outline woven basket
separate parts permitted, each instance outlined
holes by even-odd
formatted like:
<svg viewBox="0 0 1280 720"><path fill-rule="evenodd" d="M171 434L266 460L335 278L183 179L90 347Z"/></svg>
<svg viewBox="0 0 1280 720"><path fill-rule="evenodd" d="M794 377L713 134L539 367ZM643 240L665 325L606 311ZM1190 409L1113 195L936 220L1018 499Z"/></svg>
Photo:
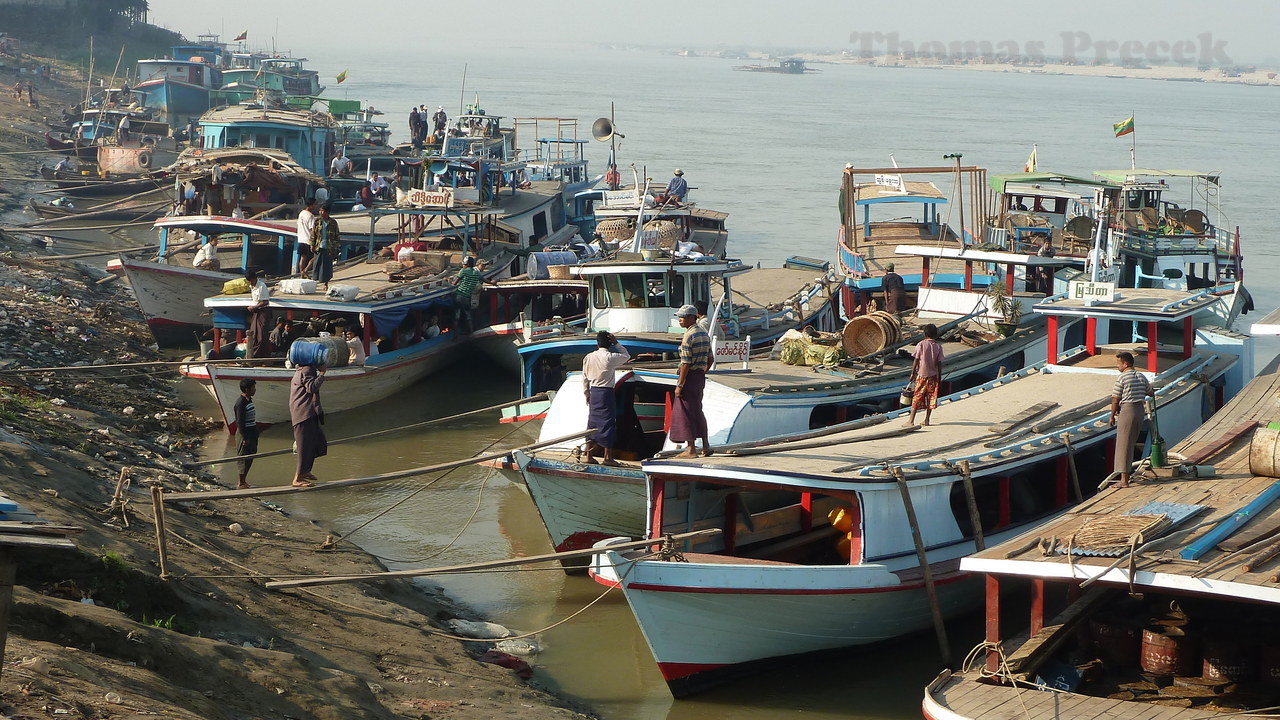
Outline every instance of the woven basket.
<svg viewBox="0 0 1280 720"><path fill-rule="evenodd" d="M551 265L546 268L549 278L555 280L566 280L571 278L570 265Z"/></svg>
<svg viewBox="0 0 1280 720"><path fill-rule="evenodd" d="M633 221L629 218L614 218L602 221L596 225L596 230L604 239L613 240L629 239L634 236Z"/></svg>
<svg viewBox="0 0 1280 720"><path fill-rule="evenodd" d="M861 316L848 321L842 332L842 344L847 354L852 357L860 357L872 354L888 346L886 324L882 320L869 316Z"/></svg>
<svg viewBox="0 0 1280 720"><path fill-rule="evenodd" d="M656 232L658 237L658 247L665 249L672 249L680 238L682 233L679 225L672 221L666 220L652 220L644 224L644 230L649 231Z"/></svg>

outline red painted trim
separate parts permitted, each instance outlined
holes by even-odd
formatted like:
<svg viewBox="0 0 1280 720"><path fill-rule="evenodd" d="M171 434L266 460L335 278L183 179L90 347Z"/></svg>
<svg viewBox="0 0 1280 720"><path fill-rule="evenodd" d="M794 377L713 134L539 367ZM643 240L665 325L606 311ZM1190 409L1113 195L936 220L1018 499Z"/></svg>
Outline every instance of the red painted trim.
<svg viewBox="0 0 1280 720"><path fill-rule="evenodd" d="M1044 608L1045 582L1043 578L1037 578L1032 580L1031 587L1030 634L1034 635L1044 627Z"/></svg>
<svg viewBox="0 0 1280 720"><path fill-rule="evenodd" d="M726 664L700 663L665 663L659 662L658 667L665 681L670 681L680 679L701 673L715 670L727 666Z"/></svg>
<svg viewBox="0 0 1280 720"><path fill-rule="evenodd" d="M922 287L928 286L929 282L930 268L930 257L922 257L922 269L920 285Z"/></svg>
<svg viewBox="0 0 1280 720"><path fill-rule="evenodd" d="M1014 272L1015 266L1011 263L1006 266L1006 280L1005 278L1007 294L1012 297L1014 293L1014 285L1015 277Z"/></svg>
<svg viewBox="0 0 1280 720"><path fill-rule="evenodd" d="M500 423L506 423L523 422L535 419L545 419L547 413L543 412L538 414L507 417L499 420Z"/></svg>
<svg viewBox="0 0 1280 720"><path fill-rule="evenodd" d="M152 317L146 321L149 326L170 327L189 326L194 327L198 327L198 325L164 318Z"/></svg>
<svg viewBox="0 0 1280 720"><path fill-rule="evenodd" d="M1049 315L1047 319L1047 353L1046 355L1048 364L1057 364L1059 353L1058 342L1058 316L1054 315Z"/></svg>
<svg viewBox="0 0 1280 720"><path fill-rule="evenodd" d="M999 617L1000 609L999 604L999 580L995 575L986 574L986 613L985 622L986 640L990 643L997 643L1001 641ZM989 671L994 672L999 671L999 657L996 653L988 652L986 665Z"/></svg>
<svg viewBox="0 0 1280 720"><path fill-rule="evenodd" d="M812 530L813 526L813 499L812 492L805 492L801 493L801 526L803 532L808 532Z"/></svg>
<svg viewBox="0 0 1280 720"><path fill-rule="evenodd" d="M1183 324L1183 353L1182 357L1185 359L1191 357L1193 351L1194 339L1194 318L1190 316L1184 319Z"/></svg>
<svg viewBox="0 0 1280 720"><path fill-rule="evenodd" d="M661 537L663 525L663 508L665 500L665 480L658 478L650 478L649 485L652 507L652 511L650 527L650 538L656 538Z"/></svg>
<svg viewBox="0 0 1280 720"><path fill-rule="evenodd" d="M820 595L852 595L900 592L918 590L925 587L923 582L899 585L864 588L801 589L787 588L727 588L700 586L679 586L632 582L626 584L626 590L640 590L656 592L672 592L689 594L741 595L815 596ZM970 578L969 573L959 573L942 579L935 578L935 585L943 585L961 581ZM601 580L601 584L614 584L609 581Z"/></svg>
<svg viewBox="0 0 1280 720"><path fill-rule="evenodd" d="M1158 373L1158 351L1157 340L1158 324L1153 321L1147 323L1148 344L1147 351L1147 368L1149 372Z"/></svg>
<svg viewBox="0 0 1280 720"><path fill-rule="evenodd" d="M1086 320L1086 350L1088 355L1092 356L1097 354L1097 318L1089 316Z"/></svg>
<svg viewBox="0 0 1280 720"><path fill-rule="evenodd" d="M965 267L963 285L963 289L967 291L972 290L973 278L973 266L972 261L965 261Z"/></svg>

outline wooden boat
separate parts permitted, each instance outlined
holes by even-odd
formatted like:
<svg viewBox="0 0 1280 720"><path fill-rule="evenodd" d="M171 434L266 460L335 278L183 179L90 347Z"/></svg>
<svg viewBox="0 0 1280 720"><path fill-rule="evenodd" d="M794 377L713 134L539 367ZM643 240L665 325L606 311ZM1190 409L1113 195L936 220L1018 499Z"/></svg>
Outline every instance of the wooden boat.
<svg viewBox="0 0 1280 720"><path fill-rule="evenodd" d="M128 279L132 291L153 334L162 346L190 344L193 335L200 336L214 324L208 310L204 306L204 299L218 294L226 281L242 275L249 266L264 270L275 276L287 275L296 239L296 223L211 216L177 216L161 218L154 224L160 234L160 246L153 260L123 256L108 266L108 270L122 272ZM202 270L191 266L201 238L218 237L221 271Z"/></svg>
<svg viewBox="0 0 1280 720"><path fill-rule="evenodd" d="M46 219L110 221L136 222L156 219L169 209L173 202L165 198L157 200L119 204L108 208L94 207L79 208L71 204L39 203L33 198L28 201L28 207L40 217Z"/></svg>
<svg viewBox="0 0 1280 720"><path fill-rule="evenodd" d="M590 570L599 583L620 584L673 695L685 695L715 681L793 655L866 645L916 632L977 606L982 586L957 564L981 542L998 543L1043 523L1088 494L1083 479L1098 476L1114 451L1114 430L1108 423L1110 396L1117 374L1110 354L1120 349L1141 350L1135 343L1099 345L1094 328L1114 321L1163 326L1170 339L1188 329L1185 321L1216 296L1160 290L1130 290L1112 302L1092 305L1056 297L1037 306L1052 328L1071 316L1090 318L1084 346L1060 354L1050 333L1049 360L941 400L930 426L913 432L898 426L907 410L886 414L880 423L822 437L731 447L713 457L654 459L642 465L649 485L648 536L658 542L669 532L718 527L719 536L681 547L654 554L614 552L602 540ZM1190 340L1161 351L1157 344L1140 363L1155 380L1163 437L1181 439L1203 420L1204 386L1225 388L1239 358L1217 349L1196 349Z"/></svg>
<svg viewBox="0 0 1280 720"><path fill-rule="evenodd" d="M807 68L804 60L796 58L780 59L776 65L757 65L736 66L732 69L736 71L759 72L779 74L800 74L822 72L816 69Z"/></svg>
<svg viewBox="0 0 1280 720"><path fill-rule="evenodd" d="M1273 635L1280 612L1280 591L1275 584L1280 516L1273 501L1278 491L1274 434L1265 424L1280 414L1280 366L1275 359L1218 413L1174 448L1169 467L1145 470L1138 485L1112 490L1022 535L987 547L961 561L961 570L986 580L986 640L954 671L942 671L925 689L921 710L928 720L961 720L996 717L1051 716L1068 720L1159 718L1189 720L1227 713L1262 716L1278 703L1276 680L1280 671ZM1031 589L1030 627L1021 632L1000 615L1001 589L1012 581Z"/></svg>
<svg viewBox="0 0 1280 720"><path fill-rule="evenodd" d="M781 362L786 339L765 359L752 360L749 373L730 366L727 372L711 372L704 395L710 435L715 444L734 444L833 425L898 408L898 397L910 380L912 360L908 351L921 337L924 323L939 322L945 356L944 392L959 392L991 380L1007 370L1016 370L1048 359L1047 322L1035 313L1025 312L1007 337L995 332L988 294L979 288L924 291L918 319L890 320L892 336L875 335L882 347L851 352L853 359L816 368ZM604 534L639 535L645 529L643 472L630 462L608 468L581 465L575 441L551 446L530 455L518 454L504 469L525 482L555 545L560 546L575 537L598 537ZM634 370L620 384L623 425L639 423L643 434L623 434L623 445L616 454L627 461L638 461L675 448L664 439L676 370L670 363L632 363ZM562 385L526 385L526 394L559 387L540 430L541 439L557 438L585 426L587 415L579 374L572 374ZM965 263L998 264L1006 268L1060 262L1044 258L990 252L967 255ZM886 318L861 316L845 326L843 344L849 348L865 347L860 334L873 330ZM1054 329L1057 348L1082 342L1083 326L1066 324ZM1044 293L1030 293L1020 280L1011 295L1029 307L1045 298ZM533 379L547 382L540 363ZM530 412L535 403L521 405L518 412ZM941 249L922 248L926 256ZM760 285L783 285L771 279Z"/></svg>
<svg viewBox="0 0 1280 720"><path fill-rule="evenodd" d="M107 180L92 174L86 175L87 170L83 170L79 173L64 173L56 171L51 167L41 165L40 172L42 178L53 183L65 194L75 196L88 196L129 195L165 186L171 183L167 173L163 171L156 171L142 177L123 180Z"/></svg>
<svg viewBox="0 0 1280 720"><path fill-rule="evenodd" d="M333 368L327 376L321 396L326 412L334 413L375 402L389 396L451 362L467 345L454 317L471 308L455 308L453 279L464 256L475 256L487 261L486 279L494 279L508 273L518 244L498 242L472 230L483 227L483 219L462 208L408 209L386 210L407 216L449 213L464 237L459 253L437 252L440 266L387 269L388 263L372 254L370 246L355 257L366 259L336 269L328 288L354 287L354 298L336 297L321 289L303 294L283 294L278 283L268 305L274 316L328 323L342 319L363 327L363 345L370 359L362 366ZM212 365L193 363L182 367L182 374L203 384L219 404L228 427L234 432L234 407L241 379L252 378L259 382L255 401L259 422L269 424L288 420L288 387L293 370L278 366L278 359L271 365L248 360L244 365ZM242 355L244 331L248 329L248 307L254 303L249 295L214 295L203 302L211 312L214 328L212 356ZM425 331L432 316L439 316L443 332L431 338ZM234 333L234 342L223 344L228 333ZM386 352L374 353L375 345ZM412 227L411 217L404 226Z"/></svg>

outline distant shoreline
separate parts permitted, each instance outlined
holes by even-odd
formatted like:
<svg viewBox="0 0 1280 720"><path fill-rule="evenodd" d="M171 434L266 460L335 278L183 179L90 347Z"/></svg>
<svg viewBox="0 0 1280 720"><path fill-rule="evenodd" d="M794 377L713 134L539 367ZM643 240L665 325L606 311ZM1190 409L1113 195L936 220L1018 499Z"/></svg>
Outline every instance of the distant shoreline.
<svg viewBox="0 0 1280 720"><path fill-rule="evenodd" d="M887 56L867 58L825 54L802 54L793 55L810 63L860 65L871 67L1017 73L1035 75L1061 75L1123 79L1140 79L1179 82L1196 82L1259 86L1280 86L1280 70L1260 69L1235 75L1224 75L1221 68L1200 69L1193 67L1171 66L1157 66L1138 68L1109 65L1076 65L1049 63L1042 65L1017 65L1006 63L952 63L924 59L916 60Z"/></svg>

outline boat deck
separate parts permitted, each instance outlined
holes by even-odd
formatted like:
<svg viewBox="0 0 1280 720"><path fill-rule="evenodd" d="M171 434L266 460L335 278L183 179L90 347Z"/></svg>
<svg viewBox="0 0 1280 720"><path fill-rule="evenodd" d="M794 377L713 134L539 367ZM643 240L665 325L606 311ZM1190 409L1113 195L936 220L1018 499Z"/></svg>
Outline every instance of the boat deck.
<svg viewBox="0 0 1280 720"><path fill-rule="evenodd" d="M905 441L899 433L887 436L886 429L902 423L901 419L824 438L822 446L787 450L783 444L768 454L752 456L749 462L752 471L793 475L802 469L805 476L845 478L854 479L857 469L883 463L905 463L910 461L975 455L991 450L985 444L998 440L1014 428L998 431L991 428L1040 403L1056 403L1056 407L1036 419L1038 423L1052 420L1085 406L1099 405L1109 397L1116 377L1111 374L1063 374L1048 372L1033 372L979 393L974 393L956 402L942 403L933 413L930 425L911 432L911 438ZM691 461L704 468L729 468L742 465L743 460L730 455L719 455ZM875 473L878 480L887 477L882 473Z"/></svg>
<svg viewBox="0 0 1280 720"><path fill-rule="evenodd" d="M502 218L515 217L528 212L548 202L560 194L560 181L533 181L529 187L518 190L513 197L509 188L500 193L497 206L477 205L469 208L468 204L460 202L451 210L459 215L469 212L480 215L492 215ZM368 210L344 213L334 213L332 217L338 222L340 231L344 238L371 235L394 238L397 234L401 219L395 214L380 215L371 223ZM421 217L422 225L421 235L463 234L464 228L459 226L455 215L428 215ZM394 209L378 206L379 210Z"/></svg>
<svg viewBox="0 0 1280 720"><path fill-rule="evenodd" d="M1223 714L1202 709L1170 707L1058 692L1048 692L978 682L978 672L953 675L932 685L929 692L933 701L954 714L951 718L972 718L984 720L1023 720L1027 718L1068 718L1072 720L1201 720ZM924 717L942 720L926 706Z"/></svg>
<svg viewBox="0 0 1280 720"><path fill-rule="evenodd" d="M1280 602L1280 585L1271 580L1280 570L1276 558L1247 573L1241 567L1251 552L1213 548L1196 562L1180 559L1178 552L1219 520L1230 516L1277 482L1276 478L1256 476L1250 471L1250 442L1255 426L1280 417L1280 359L1272 363L1206 423L1173 449L1191 464L1214 466L1215 477L1189 478L1162 471L1161 478L1148 474L1129 488L1108 489L1086 503L1023 536L978 553L965 561L965 570L1046 578L1088 578L1101 575L1101 580L1129 584L1130 564L1108 570L1115 557L1089 557L1045 556L1030 548L1022 553L1011 553L1033 539L1055 537L1066 540L1090 520L1118 515L1154 502L1195 504L1206 508L1172 533L1137 554L1131 571L1135 585L1178 589L1191 592ZM1238 535L1246 539L1251 529L1280 526L1280 504L1273 503L1249 521ZM1188 535L1185 530L1208 522L1198 533Z"/></svg>

